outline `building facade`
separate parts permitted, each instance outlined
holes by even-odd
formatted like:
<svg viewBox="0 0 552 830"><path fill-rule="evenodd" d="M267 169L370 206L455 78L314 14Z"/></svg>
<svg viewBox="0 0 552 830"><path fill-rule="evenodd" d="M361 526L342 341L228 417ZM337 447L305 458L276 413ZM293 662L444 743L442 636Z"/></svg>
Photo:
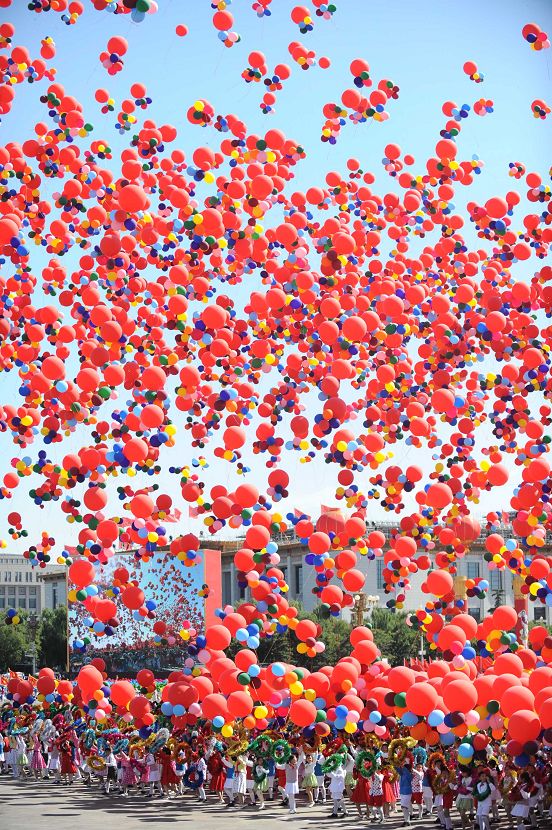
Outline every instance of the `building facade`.
<svg viewBox="0 0 552 830"><path fill-rule="evenodd" d="M489 570L486 562L483 558L486 534L484 530L479 538L472 544L468 553L457 561L458 577L455 582L457 586L467 579L483 578L489 582L489 589L484 599L467 598L469 613L478 621L482 620L496 604L515 605L516 593L513 576L509 570ZM313 591L316 573L313 567L304 564L304 557L310 551L290 530L275 540L279 545L280 567L289 586L288 599L301 601L306 610L312 610L319 601ZM243 538L217 543L210 539L206 547L220 546L222 554L222 604L235 604L249 598L248 590L240 589L237 582L237 572L233 560L235 551L243 546ZM383 577L384 563L383 556L372 560L360 555L356 567L364 573L366 580L362 592L370 601L368 605L385 608L387 602L393 595L385 594ZM421 588L427 573L422 571L410 576L410 585L403 608L407 611L413 611L424 606L428 598ZM528 620L552 625L552 608L539 602L528 603ZM395 526L392 522L376 522L368 530L380 530L388 541ZM350 616L350 609L345 609L344 616ZM504 535L508 536L508 530L503 528Z"/></svg>
<svg viewBox="0 0 552 830"><path fill-rule="evenodd" d="M59 606L67 606L67 573L65 568L62 568L58 571L44 571L38 574L39 580L43 583L44 589L44 603L43 608L53 610Z"/></svg>
<svg viewBox="0 0 552 830"><path fill-rule="evenodd" d="M47 571L31 567L28 560L19 555L0 555L0 615L11 608L22 611L39 614L46 608L56 606L52 604L55 596L56 604L66 604L67 600L66 583L66 569L60 566L54 566ZM56 584L56 592L46 586Z"/></svg>

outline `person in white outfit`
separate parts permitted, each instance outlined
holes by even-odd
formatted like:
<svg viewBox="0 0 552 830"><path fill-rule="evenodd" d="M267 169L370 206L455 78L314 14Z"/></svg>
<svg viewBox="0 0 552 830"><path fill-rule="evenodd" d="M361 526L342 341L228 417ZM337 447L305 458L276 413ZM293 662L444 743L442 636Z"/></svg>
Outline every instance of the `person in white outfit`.
<svg viewBox="0 0 552 830"><path fill-rule="evenodd" d="M346 772L344 764L342 762L335 770L329 773L330 782L329 785L329 793L332 800L332 816L337 816L341 808L343 811L343 815L347 816L347 811L344 805L343 795L345 788L345 782Z"/></svg>

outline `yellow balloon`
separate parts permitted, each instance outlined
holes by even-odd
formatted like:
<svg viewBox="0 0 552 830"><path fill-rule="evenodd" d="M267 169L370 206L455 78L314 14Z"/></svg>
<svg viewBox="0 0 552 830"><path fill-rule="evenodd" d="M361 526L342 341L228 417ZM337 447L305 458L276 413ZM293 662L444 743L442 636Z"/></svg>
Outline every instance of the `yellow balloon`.
<svg viewBox="0 0 552 830"><path fill-rule="evenodd" d="M225 724L221 729L221 734L225 737L231 737L233 734L233 729L231 725L227 724Z"/></svg>
<svg viewBox="0 0 552 830"><path fill-rule="evenodd" d="M357 731L357 724L352 722L347 722L344 727L346 732L350 734L351 734Z"/></svg>

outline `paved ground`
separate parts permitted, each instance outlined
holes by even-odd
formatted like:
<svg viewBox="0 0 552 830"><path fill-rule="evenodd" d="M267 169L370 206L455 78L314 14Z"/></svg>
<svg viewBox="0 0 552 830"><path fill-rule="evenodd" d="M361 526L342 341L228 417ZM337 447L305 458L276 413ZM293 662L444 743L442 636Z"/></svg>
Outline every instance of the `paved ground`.
<svg viewBox="0 0 552 830"><path fill-rule="evenodd" d="M6 776L0 776L0 830L138 830L147 825L154 830L160 830L170 824L195 824L205 828L215 827L219 830L255 829L258 824L265 830L275 830L283 822L288 823L293 830L318 830L319 827L337 825L344 830L362 827L383 827L359 818L354 807L347 817L332 819L330 805L318 805L308 810L301 795L297 814L291 816L279 801L267 803L264 812L252 807L238 810L220 806L210 795L204 806L199 806L193 794L171 799L147 799L135 794L125 798L115 795L108 796L98 793L96 787L86 787L76 782L71 787L57 786L48 781L36 783L29 780L19 783ZM383 825L384 830L398 830L403 824L402 815L394 814ZM413 823L413 827L425 830L438 830L434 817ZM551 830L552 822L547 819L539 823L539 830ZM503 819L493 830L507 828L507 822ZM454 818L455 829L461 826L457 814Z"/></svg>

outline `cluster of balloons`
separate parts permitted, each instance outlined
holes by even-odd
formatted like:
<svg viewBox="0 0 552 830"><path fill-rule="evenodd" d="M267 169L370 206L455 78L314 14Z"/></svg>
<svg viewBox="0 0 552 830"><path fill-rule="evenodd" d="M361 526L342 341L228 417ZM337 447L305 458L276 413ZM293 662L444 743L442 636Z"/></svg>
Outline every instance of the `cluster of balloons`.
<svg viewBox="0 0 552 830"><path fill-rule="evenodd" d="M527 23L522 30L522 36L530 45L534 51L539 51L550 48L550 42L547 34L535 23Z"/></svg>
<svg viewBox="0 0 552 830"><path fill-rule="evenodd" d="M111 76L115 75L123 69L124 63L122 59L128 49L128 43L125 38L119 36L115 36L110 38L107 44L107 51L101 52L99 58L102 65Z"/></svg>
<svg viewBox="0 0 552 830"><path fill-rule="evenodd" d="M47 67L44 57L32 58L27 48L20 46L12 46L13 37L15 33L15 26L8 22L0 23L0 115L5 115L10 112L15 96L15 86L25 82L30 84L40 82L44 77L53 82L55 75L55 69ZM2 54L2 50L8 51L8 55Z"/></svg>
<svg viewBox="0 0 552 830"><path fill-rule="evenodd" d="M465 74L469 76L470 80L471 80L477 83L482 83L484 80L484 76L479 70L476 63L472 61L466 61L463 66L463 70Z"/></svg>
<svg viewBox="0 0 552 830"><path fill-rule="evenodd" d="M17 625L21 622L21 618L17 610L12 608L8 608L5 613L4 622L5 625Z"/></svg>
<svg viewBox="0 0 552 830"><path fill-rule="evenodd" d="M529 687L531 677L548 677L552 643L546 635L526 649L503 608L477 626L453 588L458 564L484 530L488 568L515 574L527 600L552 606L552 573L544 549L552 517L551 406L550 266L544 264L552 239L549 187L538 173L512 161L512 190L464 197L485 164L459 144L469 113L491 114L492 101L458 105L448 99L421 161L392 141L383 148L383 168L393 180L388 190L357 157L300 185L295 175L309 148L282 128L254 132L236 113L221 114L207 99L192 100L185 117L207 137L195 147L180 147L177 127L146 111L150 103L145 84L133 82L119 109L115 145L95 136L84 106L45 63L14 42L15 27L1 23L0 109L8 114L22 83L39 83L42 116L25 140L0 146L0 255L6 264L1 280L0 369L18 379L13 397L0 406L0 430L16 445L11 470L2 479L1 498L10 498L28 477L30 503L54 509L76 528L77 545L60 554L76 587L69 597L85 613L85 632L75 647L116 635L128 618L167 644L185 640L188 657L182 673L167 683L164 702L174 718L203 716L227 732L242 717L248 729L284 717L300 728L387 733L398 720L429 743L452 741L488 729L513 739L552 728L547 700ZM263 640L293 631L298 653L312 659L325 652L318 628L291 608L276 536L292 527L307 550L304 560L325 615L338 617L365 585L360 556L380 562L388 608L404 608L413 575L422 573L428 602L409 619L443 658L437 668L397 671L382 661L369 632L355 629L351 655L317 673L281 663L260 667L255 652ZM178 521L177 498L208 533L241 529L244 538L234 557L239 587L250 589L249 601L219 610L218 622L204 631L187 618L173 631L160 616L147 580L118 569L107 586L98 577L121 543L134 550L134 563L143 566L166 550L167 585L175 584L170 562L192 567L201 560L199 536L187 533L169 541L168 523ZM369 63L357 57L350 62L350 86L323 107L322 141L334 144L347 122L385 121L400 89L389 79L371 80ZM47 694L74 695L103 721L118 707L143 728L152 714L123 681L109 686L98 665L85 666L75 688L57 685ZM335 495L348 514L330 508L314 523L302 511L278 512L279 502L294 496L289 457L305 464L319 458L335 476ZM289 69L280 63L270 77L264 54L251 50L244 80L264 82L266 112ZM210 483L203 463L173 461L183 433L196 456L208 450L229 473ZM532 693L512 714L500 704L503 673L514 676ZM238 42L228 1L213 3L213 24L226 47ZM113 36L99 58L117 85L128 43ZM488 513L481 525L470 516L488 493L511 514L511 535L503 535L499 513ZM155 3L94 1L95 8L139 17L156 10ZM373 500L399 518L388 539L367 521ZM300 27L333 15L334 6L320 2L293 10ZM32 564L43 567L54 557L55 538L46 534L26 552ZM300 43L291 42L287 51L302 69L331 64ZM424 457L424 466L392 459L396 444ZM484 597L489 582L483 576L466 585L468 596ZM97 90L97 99L108 115L118 107L107 90ZM25 533L20 513L9 516L12 539ZM163 489L154 481L167 469L179 479ZM256 455L257 484L249 483L250 455ZM550 112L544 101L533 102L538 119ZM467 61L464 71L479 82L478 68ZM252 9L268 18L268 1ZM238 643L238 658L225 656Z"/></svg>
<svg viewBox="0 0 552 830"><path fill-rule="evenodd" d="M535 99L531 105L531 109L534 117L540 119L544 120L550 114L551 110L548 104L544 100L540 99Z"/></svg>
<svg viewBox="0 0 552 830"><path fill-rule="evenodd" d="M552 640L544 627L535 627L530 633L530 645L513 651L499 649L490 663L478 672L472 660L436 659L424 668L407 666L390 667L380 654L369 628L355 627L350 634L351 654L314 672L278 661L261 666L254 651L243 644L231 660L224 652L241 623L239 610L229 612L220 625L212 625L198 641L201 649L196 658L187 658L181 671L173 671L165 684L157 684L150 669L141 669L134 680L108 680L103 659L97 657L81 669L75 681L57 680L50 669L41 669L37 681L15 676L8 681L8 696L15 707L32 703L50 713L52 705L70 702L89 722L108 726L121 720L147 737L158 724L159 713L177 730L207 721L213 730L228 738L239 730L265 730L286 723L286 730L307 737L314 733L322 737L363 732L388 740L401 727L416 741L424 741L430 746L457 745L461 763L467 763L492 739L506 742L506 750L518 766L525 766L541 741L552 742ZM451 625L442 629L438 637L451 645L474 636L477 623L467 614L459 614ZM507 606L495 610L491 625L510 628L518 620L515 612ZM151 697L161 687L161 711L157 713ZM303 636L308 637L310 620L301 620L297 625L306 624Z"/></svg>
<svg viewBox="0 0 552 830"><path fill-rule="evenodd" d="M234 23L234 18L231 12L227 11L227 7L231 5L231 0L221 0L221 2L212 2L211 7L215 10L212 19L212 23L215 29L218 33L218 37L227 48L231 48L242 39L237 32L231 30Z"/></svg>
<svg viewBox="0 0 552 830"><path fill-rule="evenodd" d="M355 124L364 123L371 119L375 121L382 122L389 118L389 113L386 108L386 104L391 100L397 100L399 96L399 89L392 80L384 79L380 80L377 87L366 97L358 90L373 85L369 75L369 65L363 59L357 58L350 63L350 71L353 76L355 88L345 89L341 95L341 105L329 102L323 106L323 114L326 119L322 128L321 140L335 145L338 136L347 119Z"/></svg>
<svg viewBox="0 0 552 830"><path fill-rule="evenodd" d="M287 80L290 76L291 72L290 68L285 64L277 64L272 75L267 76L268 71L264 54L260 52L254 51L249 54L248 62L249 66L242 72L242 77L246 83L259 82L263 79L263 84L267 89L260 105L261 110L265 115L274 111L274 105L276 101L276 97L275 92L280 91L283 87L283 81Z"/></svg>

